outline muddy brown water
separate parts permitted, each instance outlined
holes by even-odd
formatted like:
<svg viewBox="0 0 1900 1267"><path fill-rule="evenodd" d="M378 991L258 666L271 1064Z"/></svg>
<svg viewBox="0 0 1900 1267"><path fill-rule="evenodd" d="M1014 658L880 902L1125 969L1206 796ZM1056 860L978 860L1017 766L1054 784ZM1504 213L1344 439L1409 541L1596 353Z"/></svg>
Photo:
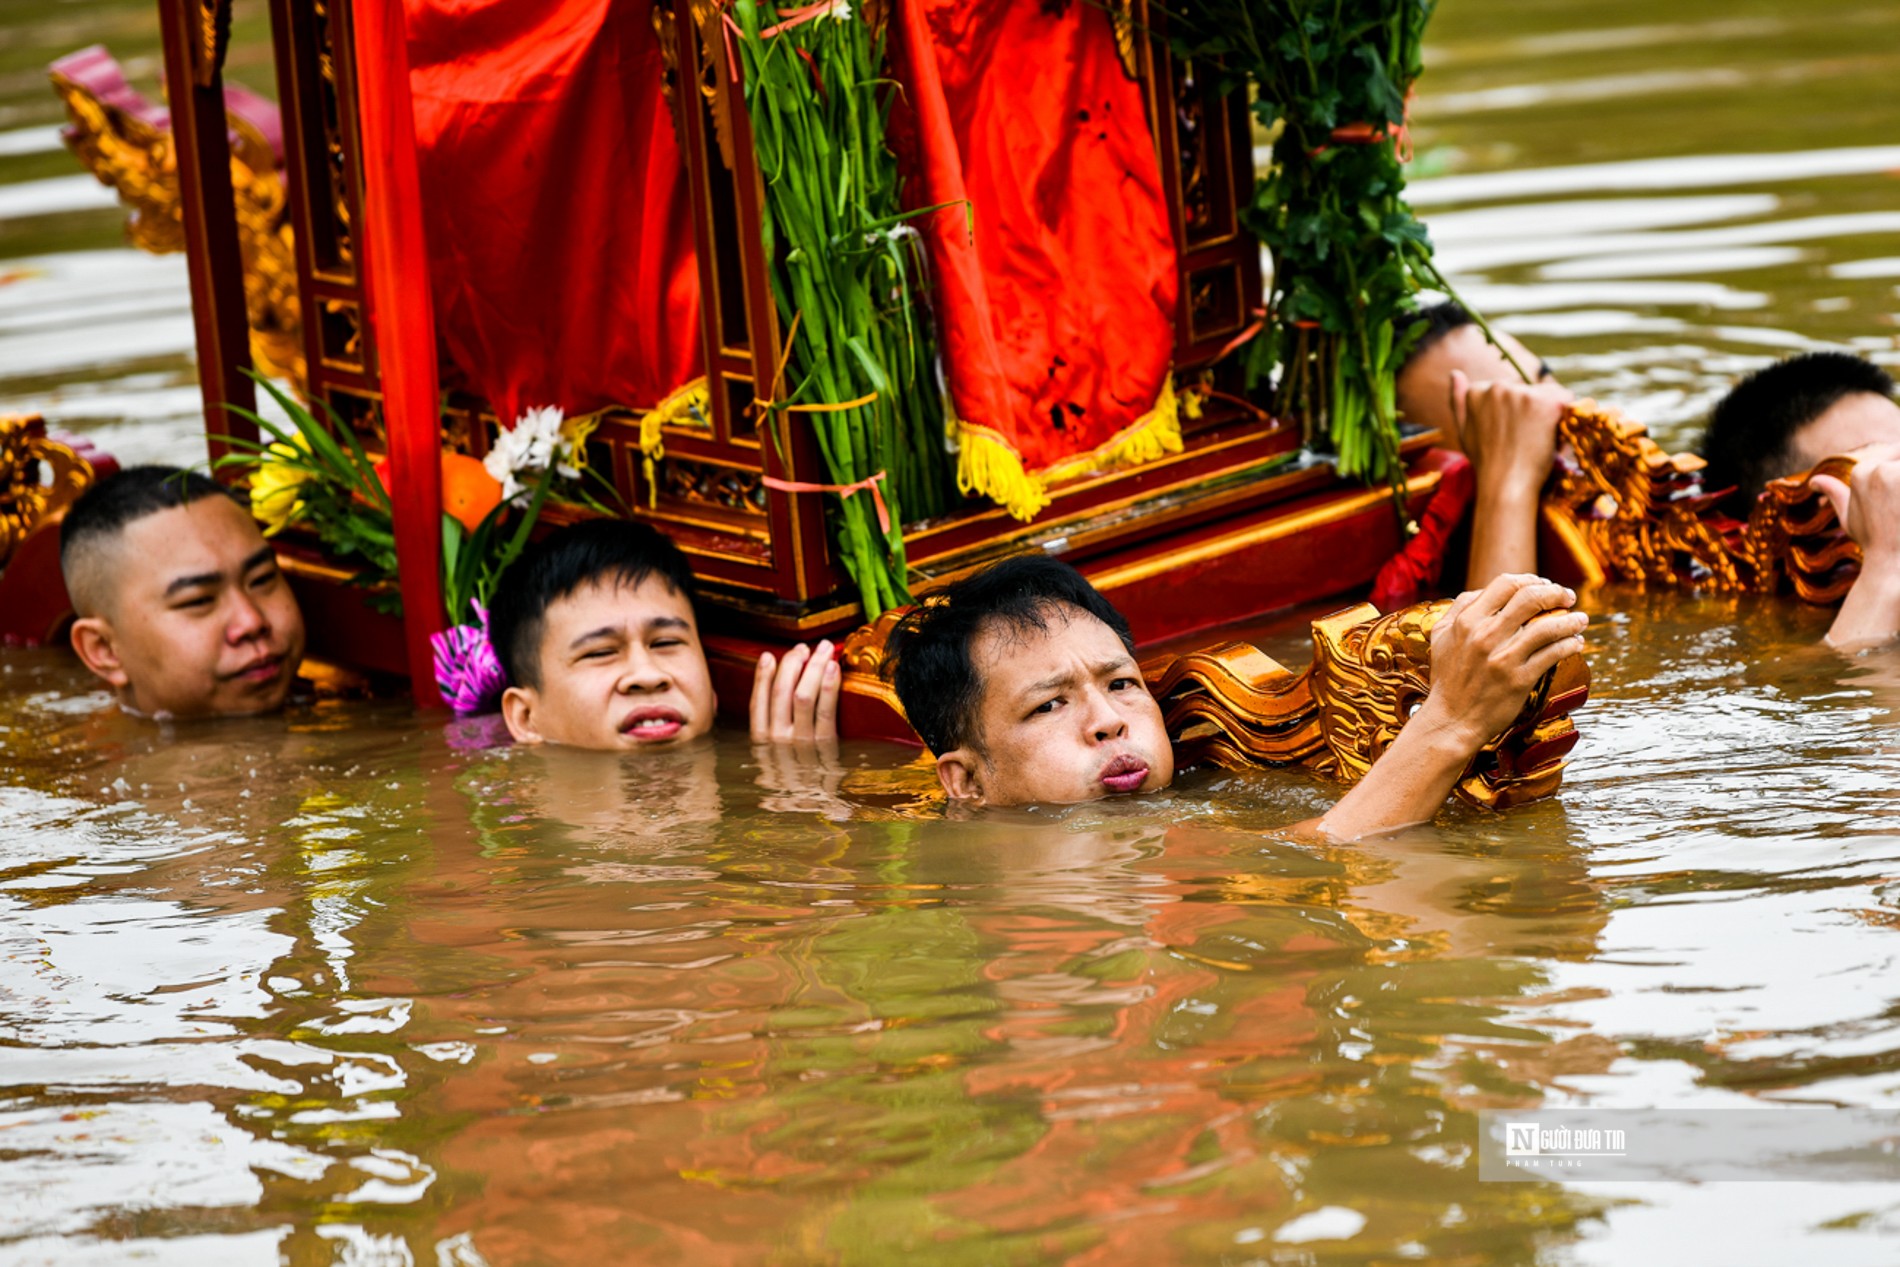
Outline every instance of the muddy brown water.
<svg viewBox="0 0 1900 1267"><path fill-rule="evenodd" d="M1451 808L1430 827L1352 848L1291 844L1275 833L1336 794L1300 774L1191 772L1160 797L1053 812L947 818L904 750L854 745L817 764L754 753L740 737L643 763L508 749L485 730L387 704L318 703L277 719L165 730L122 717L57 653L0 649L0 1263L1250 1263L1890 1263L1900 1256L1900 1194L1873 1185L1481 1183L1473 1155L1481 1109L1556 1106L1890 1105L1900 1090L1900 808L1895 795L1900 652L1845 660L1815 649L1826 615L1786 602L1614 590L1590 596L1593 694L1561 796L1504 816ZM1541 351L1572 385L1623 406L1677 446L1734 375L1794 348L1847 346L1898 363L1900 7L1769 3L1446 0L1417 104L1417 198L1464 293ZM102 38L152 87L155 22L143 3L0 4L0 410L36 409L132 458L201 459L183 267L122 248L118 214L55 147L43 62ZM236 77L267 85L261 4L239 4ZM1257 631L1285 663L1304 663L1297 612Z"/></svg>

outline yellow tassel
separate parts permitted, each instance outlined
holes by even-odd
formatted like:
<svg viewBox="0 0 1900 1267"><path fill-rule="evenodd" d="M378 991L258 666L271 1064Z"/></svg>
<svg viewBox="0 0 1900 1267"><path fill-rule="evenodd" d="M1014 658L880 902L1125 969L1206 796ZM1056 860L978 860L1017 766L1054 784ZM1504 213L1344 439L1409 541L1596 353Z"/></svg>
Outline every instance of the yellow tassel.
<svg viewBox="0 0 1900 1267"><path fill-rule="evenodd" d="M1176 397L1171 374L1164 382L1154 406L1137 421L1094 450L1033 473L1026 470L1020 455L997 431L961 420L946 399L946 427L958 448L958 481L961 492L985 496L1004 507L1015 518L1027 522L1050 503L1049 487L1091 471L1149 462L1182 450L1180 414L1184 407L1191 417L1198 416L1198 400L1191 395L1186 406Z"/></svg>
<svg viewBox="0 0 1900 1267"><path fill-rule="evenodd" d="M1191 421L1197 421L1202 418L1206 399L1204 391L1191 387L1179 397L1181 414Z"/></svg>
<svg viewBox="0 0 1900 1267"><path fill-rule="evenodd" d="M710 418L710 398L707 378L703 376L690 381L674 391L641 417L638 443L642 458L643 475L649 497L649 509L657 504L657 462L664 457L663 428L668 425L708 426Z"/></svg>

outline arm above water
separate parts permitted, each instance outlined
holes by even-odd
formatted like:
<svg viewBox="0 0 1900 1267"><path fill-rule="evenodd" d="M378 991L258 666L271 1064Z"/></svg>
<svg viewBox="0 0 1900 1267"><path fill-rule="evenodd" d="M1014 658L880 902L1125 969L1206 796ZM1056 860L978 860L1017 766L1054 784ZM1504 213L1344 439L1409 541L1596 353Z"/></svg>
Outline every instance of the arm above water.
<svg viewBox="0 0 1900 1267"><path fill-rule="evenodd" d="M1507 382L1470 384L1462 372L1452 371L1450 407L1477 478L1467 576L1468 584L1482 587L1501 575L1526 573L1535 568L1540 493L1553 464L1565 399L1553 390Z"/></svg>
<svg viewBox="0 0 1900 1267"><path fill-rule="evenodd" d="M1841 651L1855 651L1893 641L1900 633L1900 460L1870 462L1863 460L1853 467L1852 485L1828 475L1813 475L1811 485L1830 499L1846 532L1862 549L1861 569L1826 636L1826 643Z"/></svg>
<svg viewBox="0 0 1900 1267"><path fill-rule="evenodd" d="M1478 751L1517 718L1536 683L1560 661L1581 651L1586 615L1567 610L1576 602L1573 591L1534 575L1506 574L1480 590L1460 595L1432 630L1432 683L1427 698L1362 780L1328 813L1295 829L1336 841L1358 839L1430 820Z"/></svg>

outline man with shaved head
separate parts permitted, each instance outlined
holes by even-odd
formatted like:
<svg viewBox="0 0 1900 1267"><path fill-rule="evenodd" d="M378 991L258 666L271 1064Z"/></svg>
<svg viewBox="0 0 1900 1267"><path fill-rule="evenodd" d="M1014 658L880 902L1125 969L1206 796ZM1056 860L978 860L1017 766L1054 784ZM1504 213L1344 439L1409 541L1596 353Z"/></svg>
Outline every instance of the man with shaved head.
<svg viewBox="0 0 1900 1267"><path fill-rule="evenodd" d="M239 496L202 474L164 466L142 466L112 475L86 492L69 511L61 526L61 564L75 613L70 642L82 661L114 690L122 707L141 715L163 719L255 714L281 707L296 676L304 651L303 616L272 551Z"/></svg>

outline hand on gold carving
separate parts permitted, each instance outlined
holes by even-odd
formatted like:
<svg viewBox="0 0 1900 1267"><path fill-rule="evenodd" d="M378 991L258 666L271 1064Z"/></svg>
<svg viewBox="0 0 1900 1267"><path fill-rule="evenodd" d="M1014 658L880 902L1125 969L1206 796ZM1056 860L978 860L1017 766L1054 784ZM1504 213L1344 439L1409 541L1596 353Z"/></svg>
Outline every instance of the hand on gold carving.
<svg viewBox="0 0 1900 1267"><path fill-rule="evenodd" d="M842 677L832 643L827 639L812 649L801 643L787 652L782 662L769 653L761 658L756 668L750 707L751 737L756 742L797 743L837 740L837 709Z"/></svg>
<svg viewBox="0 0 1900 1267"><path fill-rule="evenodd" d="M1814 474L1809 485L1828 499L1845 531L1863 549L1860 571L1827 635L1827 642L1840 649L1855 649L1890 640L1900 633L1900 460L1893 460L1889 446L1877 446L1882 452L1864 455L1851 470L1850 483L1830 474Z"/></svg>
<svg viewBox="0 0 1900 1267"><path fill-rule="evenodd" d="M1589 621L1586 614L1566 611L1576 602L1573 590L1536 576L1509 573L1494 580L1481 591L1466 592L1453 602L1431 631L1431 689L1412 724L1441 729L1474 752L1516 719L1536 682L1559 661L1582 650L1581 631Z"/></svg>
<svg viewBox="0 0 1900 1267"><path fill-rule="evenodd" d="M1809 485L1829 499L1844 530L1866 553L1900 554L1900 460L1900 445L1875 445L1854 455L1856 459L1850 483L1825 472L1812 475Z"/></svg>

